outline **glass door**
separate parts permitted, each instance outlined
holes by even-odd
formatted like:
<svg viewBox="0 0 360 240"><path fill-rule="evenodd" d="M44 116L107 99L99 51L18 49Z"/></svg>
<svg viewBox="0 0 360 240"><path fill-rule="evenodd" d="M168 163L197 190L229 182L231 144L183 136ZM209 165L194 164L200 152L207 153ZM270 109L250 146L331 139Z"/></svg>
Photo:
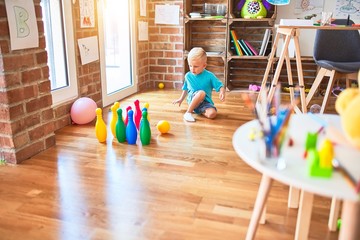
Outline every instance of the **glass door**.
<svg viewBox="0 0 360 240"><path fill-rule="evenodd" d="M135 45L134 10L133 1L129 0L99 0L98 5L99 32L100 59L101 69L101 76L103 105L107 106L128 96L136 92L137 90L137 80L135 72Z"/></svg>

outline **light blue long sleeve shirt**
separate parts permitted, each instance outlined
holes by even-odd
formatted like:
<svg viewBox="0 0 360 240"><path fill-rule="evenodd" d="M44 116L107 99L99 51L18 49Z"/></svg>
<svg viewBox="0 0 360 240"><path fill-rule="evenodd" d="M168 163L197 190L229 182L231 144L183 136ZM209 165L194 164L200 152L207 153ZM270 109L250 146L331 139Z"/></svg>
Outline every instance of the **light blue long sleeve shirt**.
<svg viewBox="0 0 360 240"><path fill-rule="evenodd" d="M186 73L184 83L182 87L182 90L186 90L188 92L187 101L189 103L190 103L192 99L193 93L197 91L202 90L206 93L205 99L204 100L212 104L214 104L213 100L212 99L212 91L214 88L216 92L219 92L220 88L224 86L222 82L211 72L205 69L204 70L201 74L196 75L190 72Z"/></svg>

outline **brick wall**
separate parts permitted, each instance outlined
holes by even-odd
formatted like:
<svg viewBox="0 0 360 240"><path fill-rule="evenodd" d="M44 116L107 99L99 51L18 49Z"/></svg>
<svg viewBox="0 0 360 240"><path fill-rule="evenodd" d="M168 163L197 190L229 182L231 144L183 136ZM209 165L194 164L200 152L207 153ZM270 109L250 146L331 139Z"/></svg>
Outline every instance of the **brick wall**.
<svg viewBox="0 0 360 240"><path fill-rule="evenodd" d="M181 88L183 77L183 68L184 64L183 55L183 24L182 17L183 1L173 0L174 1L164 0L148 0L149 18L149 79L151 82L152 86L156 87L158 83L163 82L166 88ZM180 16L179 25L173 25L155 24L155 5L163 5L166 4L175 4L180 6Z"/></svg>
<svg viewBox="0 0 360 240"><path fill-rule="evenodd" d="M35 11L38 18L39 42L39 47L28 49L11 51L9 30L4 0L0 0L0 63L1 70L0 81L0 140L2 155L8 163L17 163L22 161L55 144L54 126L53 122L54 118L53 112L51 107L52 103L52 98L50 92L50 88L49 73L47 65L47 54L45 50L44 28L41 20L41 12L40 1L35 1Z"/></svg>
<svg viewBox="0 0 360 240"><path fill-rule="evenodd" d="M141 91L150 88L151 86L149 79L149 41L138 41L138 39L136 39L137 45L136 49L137 53L137 63L138 85L138 90ZM148 7L147 9L146 16L140 16L140 1L135 1L136 16L136 20L137 20L135 25L136 33L137 38L139 34L138 29L138 21L148 22L149 20Z"/></svg>

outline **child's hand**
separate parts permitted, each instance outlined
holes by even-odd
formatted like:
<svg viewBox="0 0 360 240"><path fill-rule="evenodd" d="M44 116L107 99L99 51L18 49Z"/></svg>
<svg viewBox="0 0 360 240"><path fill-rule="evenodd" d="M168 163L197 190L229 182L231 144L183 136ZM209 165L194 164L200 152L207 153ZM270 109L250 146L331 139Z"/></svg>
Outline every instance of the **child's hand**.
<svg viewBox="0 0 360 240"><path fill-rule="evenodd" d="M179 98L179 99L173 101L172 103L175 104L179 104L177 105L181 106L181 104L183 100L184 99Z"/></svg>
<svg viewBox="0 0 360 240"><path fill-rule="evenodd" d="M219 94L219 97L220 101L224 101L225 99L225 91L222 87Z"/></svg>

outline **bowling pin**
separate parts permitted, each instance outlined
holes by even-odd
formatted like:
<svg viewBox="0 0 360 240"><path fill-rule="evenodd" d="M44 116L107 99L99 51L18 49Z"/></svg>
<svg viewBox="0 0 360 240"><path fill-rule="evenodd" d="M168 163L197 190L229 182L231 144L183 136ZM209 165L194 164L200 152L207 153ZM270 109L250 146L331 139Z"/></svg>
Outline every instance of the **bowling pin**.
<svg viewBox="0 0 360 240"><path fill-rule="evenodd" d="M117 111L118 121L117 119L116 128L116 137L119 143L127 141L126 140L126 127L122 118L122 110L120 107Z"/></svg>
<svg viewBox="0 0 360 240"><path fill-rule="evenodd" d="M140 121L140 127L139 127L140 129L143 121L143 112L146 111L147 113L147 108L144 107L142 110L142 117ZM147 118L148 120L148 116L147 114Z"/></svg>
<svg viewBox="0 0 360 240"><path fill-rule="evenodd" d="M142 116L142 112L140 108L140 104L139 100L135 100L134 102L135 108L134 118L135 124L137 129L139 130L140 121Z"/></svg>
<svg viewBox="0 0 360 240"><path fill-rule="evenodd" d="M130 107L132 106L128 106L126 109L126 117L124 122L125 124L126 127L128 123L128 114L129 110L133 109Z"/></svg>
<svg viewBox="0 0 360 240"><path fill-rule="evenodd" d="M140 129L140 138L142 145L148 145L150 144L151 136L151 131L149 122L147 118L147 116L148 112L144 110L142 113L142 121Z"/></svg>
<svg viewBox="0 0 360 240"><path fill-rule="evenodd" d="M97 121L96 119L95 130L96 136L99 142L101 143L106 142L107 134L107 128L102 116L102 110L101 108L97 108L96 111Z"/></svg>
<svg viewBox="0 0 360 240"><path fill-rule="evenodd" d="M148 112L147 118L150 123L149 110L149 103L145 103L144 106L144 108L146 108Z"/></svg>
<svg viewBox="0 0 360 240"><path fill-rule="evenodd" d="M112 133L114 138L116 138L116 136L115 127L118 120L118 116L117 111L120 106L120 103L119 102L115 102L111 107L112 115L112 117L110 125Z"/></svg>
<svg viewBox="0 0 360 240"><path fill-rule="evenodd" d="M136 144L137 136L137 131L136 126L134 122L134 114L133 110L129 110L128 115L128 123L126 127L126 139L129 145L130 144Z"/></svg>

